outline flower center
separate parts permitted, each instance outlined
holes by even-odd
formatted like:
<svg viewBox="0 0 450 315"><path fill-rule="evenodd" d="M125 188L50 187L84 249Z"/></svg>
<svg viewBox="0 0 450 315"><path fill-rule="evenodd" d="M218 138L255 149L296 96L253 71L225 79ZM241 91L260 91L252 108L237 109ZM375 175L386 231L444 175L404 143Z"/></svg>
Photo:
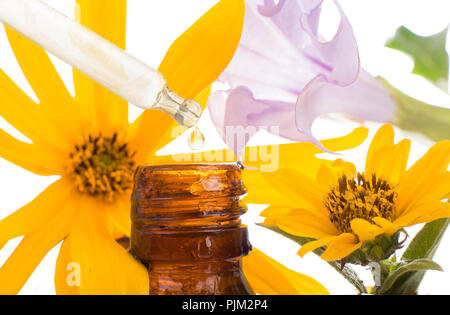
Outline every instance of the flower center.
<svg viewBox="0 0 450 315"><path fill-rule="evenodd" d="M368 221L374 223L372 219L376 217L381 217L392 222L395 218L397 212L395 203L394 203L397 193L394 186L386 180L377 177L375 174L368 178L365 174L358 173L356 176L349 178L345 175L341 176L338 181L338 185L331 189L324 201L325 206L329 211L329 216L331 221L341 233L352 233L350 222L354 219L360 218Z"/></svg>
<svg viewBox="0 0 450 315"><path fill-rule="evenodd" d="M75 180L75 184L78 190L83 193L88 193L93 196L99 197L108 201L113 201L116 196L132 187L135 164L133 157L135 152L130 152L127 143L118 140L118 136L115 132L112 137L108 137L100 135L96 137L90 136L86 139L82 145L76 145L70 156L71 160L69 171Z"/></svg>

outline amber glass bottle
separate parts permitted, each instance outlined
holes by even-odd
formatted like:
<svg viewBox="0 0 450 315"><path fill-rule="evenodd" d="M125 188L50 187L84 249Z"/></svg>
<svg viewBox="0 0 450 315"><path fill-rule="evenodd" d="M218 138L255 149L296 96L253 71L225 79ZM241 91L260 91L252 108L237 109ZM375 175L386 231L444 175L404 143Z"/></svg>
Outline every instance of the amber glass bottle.
<svg viewBox="0 0 450 315"><path fill-rule="evenodd" d="M203 164L201 165L167 165L139 167L136 173L132 202L132 219L131 252L148 267L150 282L150 294L207 295L247 295L252 293L241 270L241 259L250 252L251 246L248 240L247 228L241 225L240 217L247 209L240 200L246 191L241 179L241 170L239 166L230 164L211 165Z"/></svg>

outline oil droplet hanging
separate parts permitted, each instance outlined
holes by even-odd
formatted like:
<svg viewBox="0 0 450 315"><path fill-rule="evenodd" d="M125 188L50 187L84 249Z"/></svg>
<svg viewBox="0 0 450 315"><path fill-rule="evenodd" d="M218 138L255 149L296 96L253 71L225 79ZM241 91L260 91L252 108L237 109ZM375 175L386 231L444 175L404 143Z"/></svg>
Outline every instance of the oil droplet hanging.
<svg viewBox="0 0 450 315"><path fill-rule="evenodd" d="M206 142L203 134L198 127L199 126L196 126L193 131L188 138L188 144L191 149L195 151L201 150L204 147Z"/></svg>

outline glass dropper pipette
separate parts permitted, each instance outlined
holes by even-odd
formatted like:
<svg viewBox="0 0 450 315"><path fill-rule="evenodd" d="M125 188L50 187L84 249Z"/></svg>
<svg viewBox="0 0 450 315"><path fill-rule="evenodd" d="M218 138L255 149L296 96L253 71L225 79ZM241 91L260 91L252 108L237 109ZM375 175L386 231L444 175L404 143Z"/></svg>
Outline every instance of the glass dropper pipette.
<svg viewBox="0 0 450 315"><path fill-rule="evenodd" d="M62 60L75 68L109 90L131 103L144 109L159 109L172 116L181 125L188 128L193 127L201 117L202 109L198 103L192 100L186 100L169 89L162 74L129 54L125 51L76 22L39 0L0 0L0 21L7 25Z"/></svg>

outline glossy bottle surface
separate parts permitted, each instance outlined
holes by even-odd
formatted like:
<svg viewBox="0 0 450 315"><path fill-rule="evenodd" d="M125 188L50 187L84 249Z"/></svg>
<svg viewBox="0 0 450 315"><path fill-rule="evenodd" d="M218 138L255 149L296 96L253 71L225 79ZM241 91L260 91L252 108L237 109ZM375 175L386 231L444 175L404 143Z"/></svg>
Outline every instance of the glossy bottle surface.
<svg viewBox="0 0 450 315"><path fill-rule="evenodd" d="M247 228L241 225L240 217L247 209L240 200L246 191L241 179L241 169L236 165L229 164L213 165L167 165L139 167L136 173L132 202L132 218L131 251L135 256L148 266L150 282L150 294L177 294L181 295L216 294L244 295L252 293L241 270L241 259L251 251L251 246L248 240Z"/></svg>

